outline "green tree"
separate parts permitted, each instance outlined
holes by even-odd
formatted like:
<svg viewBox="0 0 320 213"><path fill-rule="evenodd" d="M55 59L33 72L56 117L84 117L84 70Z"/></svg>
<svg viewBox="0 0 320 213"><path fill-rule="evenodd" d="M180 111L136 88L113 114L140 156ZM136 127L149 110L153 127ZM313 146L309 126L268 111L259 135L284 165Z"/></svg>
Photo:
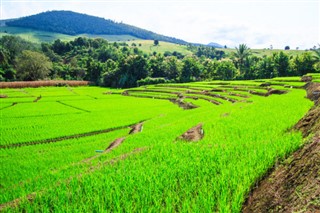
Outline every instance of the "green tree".
<svg viewBox="0 0 320 213"><path fill-rule="evenodd" d="M315 71L314 66L315 62L315 58L313 56L311 52L304 52L304 53L295 57L290 61L291 63L291 69L293 70L293 74L300 75L304 75L308 73L309 72L313 72Z"/></svg>
<svg viewBox="0 0 320 213"><path fill-rule="evenodd" d="M281 52L276 53L273 55L274 59L275 74L277 74L277 76L288 76L289 70L289 58L287 54L286 55L283 51L279 51Z"/></svg>
<svg viewBox="0 0 320 213"><path fill-rule="evenodd" d="M155 55L157 56L152 56L148 61L148 69L151 74L151 77L155 78L160 77L165 77L165 70L164 57L160 55Z"/></svg>
<svg viewBox="0 0 320 213"><path fill-rule="evenodd" d="M313 51L314 51L314 57L313 55L314 60L314 64L313 67L316 72L320 72L320 43L317 49L316 47Z"/></svg>
<svg viewBox="0 0 320 213"><path fill-rule="evenodd" d="M183 65L180 80L182 82L188 82L196 80L200 77L201 69L201 65L197 60L195 57L185 57L183 61Z"/></svg>
<svg viewBox="0 0 320 213"><path fill-rule="evenodd" d="M179 75L180 77L181 69L181 63L176 57L172 56L168 57L166 57L164 62L165 72L165 76L170 79L178 79Z"/></svg>
<svg viewBox="0 0 320 213"><path fill-rule="evenodd" d="M44 54L28 50L26 50L22 52L22 53L16 60L16 65L17 75L18 79L23 80L37 80L46 78L49 74L50 70L52 67L52 62Z"/></svg>
<svg viewBox="0 0 320 213"><path fill-rule="evenodd" d="M271 56L265 56L260 60L259 61L257 65L258 69L256 69L256 71L255 76L260 79L269 78L273 78L274 76L274 64L273 57Z"/></svg>
<svg viewBox="0 0 320 213"><path fill-rule="evenodd" d="M250 48L248 48L246 44L239 44L239 47L234 47L236 48L236 52L234 54L235 59L236 57L236 62L237 66L240 71L240 75L243 75L244 73L244 63L246 58L250 55L251 55L251 51Z"/></svg>
<svg viewBox="0 0 320 213"><path fill-rule="evenodd" d="M232 80L236 78L238 74L236 68L232 62L233 61L227 60L223 60L219 62L217 66L216 71L218 79L225 80Z"/></svg>

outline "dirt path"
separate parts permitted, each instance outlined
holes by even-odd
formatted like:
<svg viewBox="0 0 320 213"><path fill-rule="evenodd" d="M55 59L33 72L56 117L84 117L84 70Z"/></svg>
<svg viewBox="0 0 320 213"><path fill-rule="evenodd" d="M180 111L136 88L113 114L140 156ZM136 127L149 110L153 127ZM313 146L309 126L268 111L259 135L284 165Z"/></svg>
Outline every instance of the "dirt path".
<svg viewBox="0 0 320 213"><path fill-rule="evenodd" d="M198 126L193 127L185 132L185 133L178 137L177 139L183 140L191 142L195 142L201 140L203 138L204 134L203 127L202 129L202 125L201 123L197 125Z"/></svg>
<svg viewBox="0 0 320 213"><path fill-rule="evenodd" d="M143 122L133 125L130 127L131 129L129 133L130 134L134 134L142 131L143 127Z"/></svg>

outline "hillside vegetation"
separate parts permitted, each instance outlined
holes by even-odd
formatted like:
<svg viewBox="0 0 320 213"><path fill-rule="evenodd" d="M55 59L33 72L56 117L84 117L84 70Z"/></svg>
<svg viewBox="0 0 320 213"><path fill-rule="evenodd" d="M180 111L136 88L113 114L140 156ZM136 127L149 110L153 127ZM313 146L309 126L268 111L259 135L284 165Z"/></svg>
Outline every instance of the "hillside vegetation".
<svg viewBox="0 0 320 213"><path fill-rule="evenodd" d="M6 26L20 27L29 28L37 30L46 31L71 35L91 34L98 35L128 35L142 39L146 39L166 41L174 43L185 44L188 44L183 40L161 35L156 33L133 26L123 23L118 23L111 20L106 19L88 15L84 14L77 13L70 11L50 11L34 15L21 18L6 22Z"/></svg>
<svg viewBox="0 0 320 213"><path fill-rule="evenodd" d="M220 80L266 79L270 78L303 75L309 72L320 72L320 48L309 51L303 51L298 55L289 55L284 51L279 51L267 56L261 57L253 54L251 49L241 43L231 55L225 54L224 50L218 50L213 47L185 45L178 46L180 51L176 51L176 46L162 41L152 45L152 41L132 41L128 44L124 42L109 42L101 38L92 39L84 37L78 37L70 41L63 41L58 39L51 43L34 44L19 37L9 36L3 36L0 40L0 81L33 80L49 79L80 80L89 81L93 84L119 88L125 88L148 84L172 82L179 83L197 81ZM33 64L37 64L40 66L29 68Z"/></svg>

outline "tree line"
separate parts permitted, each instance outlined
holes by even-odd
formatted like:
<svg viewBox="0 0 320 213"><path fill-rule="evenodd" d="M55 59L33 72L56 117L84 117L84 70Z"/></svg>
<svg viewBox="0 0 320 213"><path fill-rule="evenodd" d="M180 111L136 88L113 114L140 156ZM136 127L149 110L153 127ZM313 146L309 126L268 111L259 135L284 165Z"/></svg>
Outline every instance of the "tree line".
<svg viewBox="0 0 320 213"><path fill-rule="evenodd" d="M175 52L162 54L154 52L150 54L143 52L135 45L128 46L128 44L116 42L112 43L100 38L92 39L79 37L69 42L57 40L52 43L33 44L15 36L3 36L0 40L0 81L32 80L49 79L80 80L86 80L98 85L119 88L125 88L154 83L175 82L186 82L208 80L223 80L269 78L287 76L303 75L309 72L320 72L320 48L310 51L305 51L295 56L289 56L286 52L280 51L269 56L260 57L253 55L250 49L244 44L240 44L232 56L227 56L222 50L218 50L212 47L201 46L189 48L194 52L190 56Z"/></svg>

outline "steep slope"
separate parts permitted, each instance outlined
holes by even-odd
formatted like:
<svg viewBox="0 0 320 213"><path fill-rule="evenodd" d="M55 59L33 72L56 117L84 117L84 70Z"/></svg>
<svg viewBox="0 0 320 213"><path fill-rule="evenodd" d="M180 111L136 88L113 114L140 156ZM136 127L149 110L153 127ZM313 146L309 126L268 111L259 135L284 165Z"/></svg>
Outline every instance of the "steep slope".
<svg viewBox="0 0 320 213"><path fill-rule="evenodd" d="M6 25L14 27L22 27L45 31L53 32L71 35L85 34L108 35L129 35L143 39L158 40L181 44L187 44L188 42L178 39L166 36L160 35L150 31L126 24L122 23L118 23L111 20L74 12L70 11L52 11L48 12L45 12L31 16L25 17L10 21L6 21Z"/></svg>
<svg viewBox="0 0 320 213"><path fill-rule="evenodd" d="M320 180L319 176L320 172L320 105L319 98L320 84L311 82L306 85L307 97L315 102L315 105L310 110L294 127L294 129L302 132L304 137L313 136L308 138L308 142L285 161L277 167L274 170L270 175L259 183L257 188L253 190L242 209L243 212L316 212L320 212Z"/></svg>

